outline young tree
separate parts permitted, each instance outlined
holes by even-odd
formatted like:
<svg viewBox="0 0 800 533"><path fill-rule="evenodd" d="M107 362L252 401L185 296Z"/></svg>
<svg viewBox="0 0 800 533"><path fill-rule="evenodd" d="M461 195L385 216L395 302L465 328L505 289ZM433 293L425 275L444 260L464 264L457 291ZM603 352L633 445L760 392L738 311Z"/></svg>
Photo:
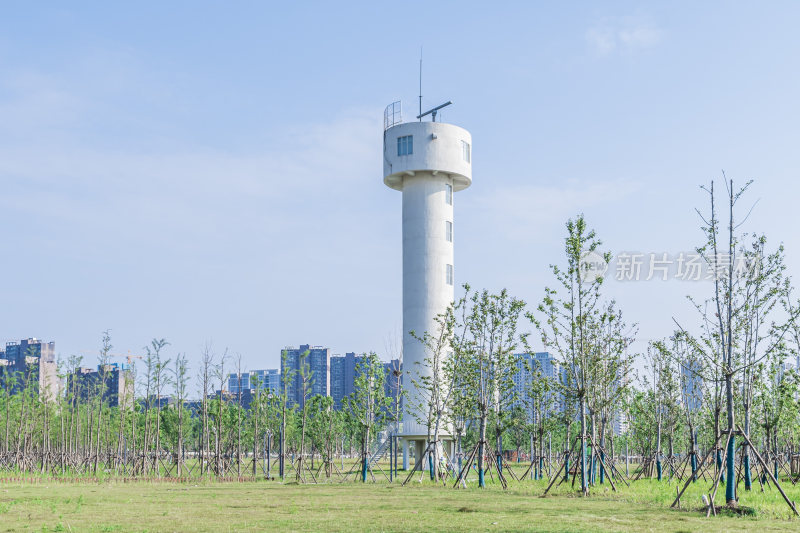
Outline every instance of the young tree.
<svg viewBox="0 0 800 533"><path fill-rule="evenodd" d="M286 445L287 437L287 420L292 415L295 405L294 398L290 399L289 395L290 387L295 381L296 372L289 364L287 350L283 350L281 354L281 392L279 398L281 413L280 438L279 449L279 473L281 480L285 480L285 461L287 454L287 449Z"/></svg>
<svg viewBox="0 0 800 533"><path fill-rule="evenodd" d="M581 450L581 492L588 495L588 483L586 463L587 417L587 403L591 385L590 379L597 363L597 352L591 344L591 329L599 319L599 300L603 277L587 271L588 259L601 260L608 264L611 254L598 252L602 243L597 237L595 231L588 228L585 218L581 215L567 222L567 236L565 240L566 266L550 265L558 285L558 289L546 288L544 298L538 309L538 314L528 313L530 319L541 333L543 345L552 350L569 377L564 384L566 396L576 399L579 407Z"/></svg>
<svg viewBox="0 0 800 533"><path fill-rule="evenodd" d="M529 427L531 464L530 474L532 479L542 479L544 467L544 435L555 429L556 415L558 407L557 378L549 377L544 370L542 361L534 361L530 368L520 369L520 374L529 378L525 386L527 390L527 401L524 407L528 414L527 428ZM525 345L527 353L534 354L533 350L529 346L526 339ZM552 365L552 361L546 363Z"/></svg>
<svg viewBox="0 0 800 533"><path fill-rule="evenodd" d="M375 353L372 352L363 356L359 364L359 370L355 379L353 394L343 400L345 411L357 430L361 446L362 482L366 482L369 465L369 445L373 437L384 427L391 404L391 398L386 397L384 384L385 376L383 365Z"/></svg>
<svg viewBox="0 0 800 533"><path fill-rule="evenodd" d="M106 374L109 363L109 355L113 346L111 345L110 330L103 331L101 351L100 349L98 370L99 374L99 380L97 398L97 426L95 450L93 471L96 476L98 470L100 455L100 442L102 430L101 429L102 418L107 386L106 382L107 378Z"/></svg>
<svg viewBox="0 0 800 533"><path fill-rule="evenodd" d="M442 430L449 431L449 423L452 418L451 401L455 394L457 381L463 375L464 369L458 363L462 359L459 353L451 357L455 320L454 309L451 304L445 312L434 318L437 326L435 332L424 332L421 336L413 331L409 333L423 345L427 354L420 368L410 369L412 383L416 386L417 398L409 398L410 402L417 401L413 411L416 415L419 423L426 425L431 475L432 479L439 479L439 460L440 434Z"/></svg>
<svg viewBox="0 0 800 533"><path fill-rule="evenodd" d="M486 435L491 421L494 425L497 469L502 481L502 434L508 427L516 397L513 380L517 370L514 352L520 341L517 331L519 317L524 307L524 302L512 297L503 289L498 295L485 291L471 293L469 285L464 285L465 294L456 307L456 316L461 317L454 328L452 347L454 360L459 362L463 369L460 373L460 385L465 395L459 402L466 401L472 405L466 411L473 412L478 424L477 449L479 487L485 487L485 475Z"/></svg>
<svg viewBox="0 0 800 533"><path fill-rule="evenodd" d="M178 354L175 358L172 373L172 377L171 381L174 388L174 395L176 402L175 408L177 415L177 439L175 451L177 476L181 477L183 472L184 442L184 406L186 399L186 393L188 385L188 363L185 354Z"/></svg>
<svg viewBox="0 0 800 533"><path fill-rule="evenodd" d="M311 396L313 381L313 374L306 360L311 351L307 350L300 354L298 375L302 405L301 404L300 437L300 441L298 457L296 468L297 481L302 480L302 468L304 467L303 456L305 449L306 425L309 399Z"/></svg>
<svg viewBox="0 0 800 533"><path fill-rule="evenodd" d="M648 351L648 356L652 378L652 384L656 405L657 432L656 457L657 479L662 481L662 449L663 427L667 428L669 443L668 465L672 461L674 453L673 445L675 428L680 418L680 410L679 371L676 367L675 361L666 342L662 340L652 343Z"/></svg>
<svg viewBox="0 0 800 533"><path fill-rule="evenodd" d="M588 337L595 353L593 357L595 362L592 366L588 382L590 387L587 402L591 416L592 438L595 447L599 447L598 455L605 463L605 449L607 432L611 444L611 453L612 459L614 454L613 439L613 431L607 431L609 423L616 413L616 406L629 389L633 367L634 356L627 352L635 337L636 325L629 326L623 319L621 311L614 300L605 305L597 321L590 324L591 328ZM604 482L605 466L600 464L600 482ZM592 483L597 465L593 458ZM599 428L599 437L595 434Z"/></svg>
<svg viewBox="0 0 800 533"><path fill-rule="evenodd" d="M214 361L210 343L206 342L202 351L200 372L198 378L201 407L200 419L201 427L201 435L199 459L201 464L199 466L201 475L207 471L210 447L209 408L208 396L212 393L212 375L214 367Z"/></svg>
<svg viewBox="0 0 800 533"><path fill-rule="evenodd" d="M693 482L697 480L698 461L697 456L698 452L697 431L701 421L703 399L701 377L700 373L703 365L702 360L698 353L687 343L685 335L677 330L670 340L672 344L671 355L677 365L679 373L680 397L681 408L686 424L688 436L688 452L690 456L691 475Z"/></svg>
<svg viewBox="0 0 800 533"><path fill-rule="evenodd" d="M162 390L166 383L166 372L168 367L169 359L163 359L162 351L169 343L164 339L157 339L153 338L149 346L145 346L145 361L147 372L145 377L147 381L146 402L146 409L145 413L147 426L145 437L146 447L150 445L147 440L152 427L149 417L149 413L151 406L151 394L155 394L155 428L152 442L154 454L152 468L155 475L160 476L159 459L161 451L160 444L160 435L161 419L160 415Z"/></svg>
<svg viewBox="0 0 800 533"><path fill-rule="evenodd" d="M218 364L213 368L214 377L218 380L219 386L219 395L214 401L214 407L217 408L213 411L214 424L213 428L215 435L215 472L217 476L224 476L222 459L223 435L222 427L223 425L223 412L225 408L225 382L226 378L225 369L225 365L229 358L227 347L223 353Z"/></svg>
<svg viewBox="0 0 800 533"><path fill-rule="evenodd" d="M781 297L783 265L781 250L768 256L764 253L764 237L755 237L751 248L742 250L741 239L736 233L747 217L740 222L736 216L736 206L752 182L748 182L740 189L735 189L732 181L725 178L727 223L723 231L717 209L714 182L702 189L708 193L710 204L710 215L700 213L705 242L697 251L707 266L714 285L712 294L705 309L712 312L703 316L705 336L699 341L687 336L695 349L703 352L707 366L711 366L710 377L724 384L724 401L727 417L726 476L728 480L725 493L726 504L736 506L735 441L735 381L741 378L743 385L743 403L747 427L753 392L753 367L781 347L790 323L778 326L773 322L767 329L765 323ZM748 477L749 457L745 446L745 476ZM745 428L745 445L749 438Z"/></svg>

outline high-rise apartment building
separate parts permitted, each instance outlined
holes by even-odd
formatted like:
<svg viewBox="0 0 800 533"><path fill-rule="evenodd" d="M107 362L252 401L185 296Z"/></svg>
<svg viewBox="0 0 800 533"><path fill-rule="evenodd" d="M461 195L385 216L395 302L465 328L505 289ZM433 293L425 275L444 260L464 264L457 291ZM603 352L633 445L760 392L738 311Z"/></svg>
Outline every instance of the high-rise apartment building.
<svg viewBox="0 0 800 533"><path fill-rule="evenodd" d="M551 380L553 385L548 395L548 402L552 411L561 412L564 408L562 396L555 387L560 378L560 364L547 352L537 352L532 354L526 353L515 354L515 361L516 371L512 378L514 385L513 389L516 397L513 403L514 406L518 406L530 411L532 400L530 386L534 378L539 374L543 378Z"/></svg>
<svg viewBox="0 0 800 533"><path fill-rule="evenodd" d="M13 394L30 387L40 395L47 394L49 398L55 398L60 391L60 384L57 373L54 342L45 343L35 338L30 338L15 342L6 343L5 353L0 366L0 386L11 387Z"/></svg>
<svg viewBox="0 0 800 533"><path fill-rule="evenodd" d="M276 394L280 392L280 374L278 369L265 369L261 370L254 370L241 373L241 379L238 373L229 373L227 393L237 394L241 388L242 392L249 391L253 391L260 388L263 391Z"/></svg>
<svg viewBox="0 0 800 533"><path fill-rule="evenodd" d="M703 380L700 371L700 362L693 362L680 364L682 401L689 410L696 410L701 408L703 399Z"/></svg>
<svg viewBox="0 0 800 533"><path fill-rule="evenodd" d="M291 404L302 407L304 403L303 384L302 375L305 371L309 385L308 397L317 395L328 396L330 389L330 349L319 346L301 345L297 348L289 347L283 349L281 355L282 360L281 367L281 373L285 375L290 372L293 374L288 383L287 390L288 399Z"/></svg>
<svg viewBox="0 0 800 533"><path fill-rule="evenodd" d="M78 401L85 403L96 398L102 394L103 403L111 407L118 407L125 404L127 400L133 397L134 385L128 364L113 363L98 366L96 370L89 368L79 368L67 376L67 386L66 393L71 401Z"/></svg>
<svg viewBox="0 0 800 533"><path fill-rule="evenodd" d="M350 352L342 356L337 355L332 357L330 362L331 374L330 384L331 388L330 394L333 399L335 409L342 409L342 400L353 393L355 380L360 373L360 369L364 356L356 356L354 352Z"/></svg>

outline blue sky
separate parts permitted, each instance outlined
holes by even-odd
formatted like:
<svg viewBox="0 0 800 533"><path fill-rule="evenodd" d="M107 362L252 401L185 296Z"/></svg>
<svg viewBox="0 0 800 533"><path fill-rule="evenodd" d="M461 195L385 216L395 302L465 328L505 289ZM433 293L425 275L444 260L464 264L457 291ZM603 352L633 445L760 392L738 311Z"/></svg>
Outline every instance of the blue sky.
<svg viewBox="0 0 800 533"><path fill-rule="evenodd" d="M5 5L0 24L0 225L5 253L1 279L0 341L32 336L55 341L61 355L83 353L91 364L103 330L111 329L116 352L137 352L153 337L164 337L194 362L204 342L240 355L249 368L275 367L283 345L324 344L335 352L376 350L383 356L401 329L400 195L382 184L381 135L383 106L402 98L407 120L416 108L419 46L423 46L425 104L454 100L441 118L469 129L473 137L474 186L456 196L456 279L476 287L503 288L533 304L552 281L547 265L560 260L566 219L583 211L610 251L678 252L692 249L702 238L694 208L706 206L698 186L725 173L738 183L756 179L747 202L759 202L746 227L786 244L790 275L798 273L800 241L794 220L799 189L800 43L796 29L800 6L790 2L744 2L394 3L139 2L135 4L21 2ZM684 295L706 293L710 285L673 281L609 282L606 293L619 301L629 320L639 322L642 341L670 334L673 316L687 323L696 319Z"/></svg>

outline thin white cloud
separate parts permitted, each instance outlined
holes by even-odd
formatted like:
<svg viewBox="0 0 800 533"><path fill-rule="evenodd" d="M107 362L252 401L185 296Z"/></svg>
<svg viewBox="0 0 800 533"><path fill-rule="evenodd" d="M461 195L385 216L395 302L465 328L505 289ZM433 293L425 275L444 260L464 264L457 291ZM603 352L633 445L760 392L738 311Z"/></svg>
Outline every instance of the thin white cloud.
<svg viewBox="0 0 800 533"><path fill-rule="evenodd" d="M538 233L531 229L563 224L567 219L595 206L612 204L624 202L642 188L640 184L626 180L612 180L612 181L588 183L570 182L562 186L547 186L525 185L499 188L484 198L476 201L476 207L485 213L481 218L494 228L503 228L509 238L519 242L529 241L537 238Z"/></svg>
<svg viewBox="0 0 800 533"><path fill-rule="evenodd" d="M320 220L297 215L307 210L316 213L328 212L327 218L342 221L338 206L346 204L353 191L369 191L370 180L380 184L380 126L378 113L352 110L323 123L308 124L291 129L281 145L259 152L239 152L186 148L180 152L154 151L118 151L79 142L66 146L50 140L41 144L0 146L0 206L19 215L19 220L44 217L53 228L71 228L78 236L91 230L130 243L144 240L169 245L179 240L190 246L202 247L207 240L225 241L254 235L246 230L240 237L241 228L259 228L258 234L278 235L290 228L291 232Z"/></svg>
<svg viewBox="0 0 800 533"><path fill-rule="evenodd" d="M593 52L600 56L608 56L616 53L633 51L652 47L659 43L663 37L664 32L649 19L641 17L608 17L601 20L586 32L585 37L588 45Z"/></svg>

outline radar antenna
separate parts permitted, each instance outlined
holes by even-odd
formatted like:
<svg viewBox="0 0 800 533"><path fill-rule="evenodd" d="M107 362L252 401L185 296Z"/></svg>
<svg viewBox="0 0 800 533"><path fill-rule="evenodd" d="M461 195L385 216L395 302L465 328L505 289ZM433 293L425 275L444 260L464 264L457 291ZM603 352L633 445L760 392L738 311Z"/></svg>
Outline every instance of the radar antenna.
<svg viewBox="0 0 800 533"><path fill-rule="evenodd" d="M423 113L421 111L417 118L421 121L424 116L431 114L432 116L432 121L436 123L436 116L438 111L443 108L452 104L452 101L447 101L447 102L433 108Z"/></svg>

